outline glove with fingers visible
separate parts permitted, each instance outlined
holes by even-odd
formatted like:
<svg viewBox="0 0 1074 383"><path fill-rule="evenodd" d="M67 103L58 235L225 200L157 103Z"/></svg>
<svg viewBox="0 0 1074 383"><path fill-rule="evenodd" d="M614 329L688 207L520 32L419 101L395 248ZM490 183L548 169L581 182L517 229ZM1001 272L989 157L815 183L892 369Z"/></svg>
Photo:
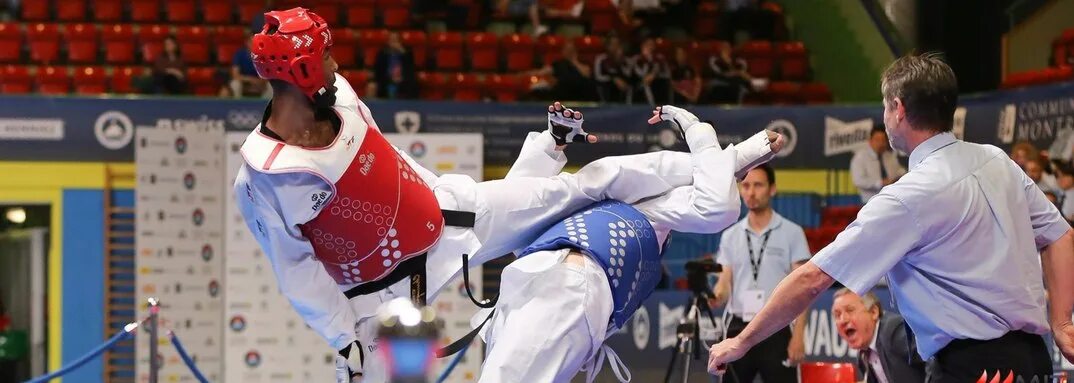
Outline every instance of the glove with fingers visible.
<svg viewBox="0 0 1074 383"><path fill-rule="evenodd" d="M364 374L364 353L362 349L361 344L356 341L339 351L336 357L336 383L355 383L360 382Z"/></svg>
<svg viewBox="0 0 1074 383"><path fill-rule="evenodd" d="M564 107L560 102L556 102L548 107L548 130L554 139L557 146L563 146L572 143L593 143L597 141L596 136L589 134L582 129L584 120L581 112Z"/></svg>
<svg viewBox="0 0 1074 383"><path fill-rule="evenodd" d="M653 112L653 116L648 121L651 125L661 121L669 121L673 127L675 127L681 138L686 139L685 131L689 128L700 121L694 114L684 109L670 105L658 106Z"/></svg>

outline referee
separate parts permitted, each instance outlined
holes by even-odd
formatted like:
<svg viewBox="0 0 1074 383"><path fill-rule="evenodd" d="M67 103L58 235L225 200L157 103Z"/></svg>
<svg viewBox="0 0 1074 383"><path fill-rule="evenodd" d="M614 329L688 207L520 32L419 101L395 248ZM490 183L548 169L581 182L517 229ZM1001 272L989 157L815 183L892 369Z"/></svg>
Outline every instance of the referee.
<svg viewBox="0 0 1074 383"><path fill-rule="evenodd" d="M723 232L716 261L723 268L715 290L716 304L721 306L731 298L726 311L732 315L727 327L727 336L732 337L740 333L755 316L780 281L810 258L810 254L804 232L800 226L782 217L771 208L771 200L776 195L775 172L767 163L751 170L738 185L743 202L748 209L747 216ZM785 327L761 342L741 359L731 364L734 371L731 382L750 383L759 373L765 383L797 383L795 369L783 363L799 363L804 357L805 312L803 311L792 329Z"/></svg>
<svg viewBox="0 0 1074 383"><path fill-rule="evenodd" d="M1042 336L1050 331L1065 358L1074 362L1074 326L1071 321L1074 298L1074 233L1055 207L1015 163L997 147L959 141L951 132L958 88L954 72L936 55L901 57L883 72L881 89L884 102L884 121L893 149L910 154L908 174L882 191L865 205L854 222L829 245L778 285L765 307L739 336L724 341L710 348L709 372L720 373L727 363L741 358L751 348L786 325L837 280L859 295L869 291L886 272L898 308L911 329L922 358L928 362L929 383L974 382L987 372L990 380L998 370L1004 380L1010 375L1025 381L1050 381L1053 367Z"/></svg>

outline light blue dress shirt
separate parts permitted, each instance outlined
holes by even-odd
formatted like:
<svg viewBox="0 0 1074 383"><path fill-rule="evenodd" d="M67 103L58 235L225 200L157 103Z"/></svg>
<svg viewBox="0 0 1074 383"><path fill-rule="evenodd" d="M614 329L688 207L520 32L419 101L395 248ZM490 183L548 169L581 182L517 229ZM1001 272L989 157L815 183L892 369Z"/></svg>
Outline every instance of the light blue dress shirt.
<svg viewBox="0 0 1074 383"><path fill-rule="evenodd" d="M743 303L747 290L764 290L766 302L773 290L792 270L795 263L809 260L811 255L803 229L798 225L773 212L772 217L767 226L759 233L749 228L748 217L742 219L723 232L715 262L731 269L733 286L728 307L730 314L743 316ZM757 280L753 280L753 265L750 259L751 255L756 260L760 260L757 272ZM768 240L764 241L767 234Z"/></svg>
<svg viewBox="0 0 1074 383"><path fill-rule="evenodd" d="M885 188L865 205L854 222L829 245L812 258L813 263L859 295L868 292L886 272L897 305L916 337L919 353L926 360L954 339L995 339L1014 329L1043 335L1049 331L1039 250L1057 240L1071 228L1028 176L999 148L960 141L948 132L934 136L920 145L911 153L909 174Z"/></svg>

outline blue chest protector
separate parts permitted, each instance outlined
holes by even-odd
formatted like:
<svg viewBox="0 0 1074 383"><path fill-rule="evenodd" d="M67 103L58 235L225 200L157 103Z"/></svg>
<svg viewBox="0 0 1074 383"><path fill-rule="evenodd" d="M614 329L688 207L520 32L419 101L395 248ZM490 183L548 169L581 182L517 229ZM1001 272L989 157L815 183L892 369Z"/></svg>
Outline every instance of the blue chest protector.
<svg viewBox="0 0 1074 383"><path fill-rule="evenodd" d="M607 274L614 301L611 322L619 329L630 318L641 304L654 290L661 278L660 247L654 228L643 214L628 204L613 200L607 200L589 206L551 226L533 243L520 252L519 258L540 251L573 248L588 255L602 266Z"/></svg>

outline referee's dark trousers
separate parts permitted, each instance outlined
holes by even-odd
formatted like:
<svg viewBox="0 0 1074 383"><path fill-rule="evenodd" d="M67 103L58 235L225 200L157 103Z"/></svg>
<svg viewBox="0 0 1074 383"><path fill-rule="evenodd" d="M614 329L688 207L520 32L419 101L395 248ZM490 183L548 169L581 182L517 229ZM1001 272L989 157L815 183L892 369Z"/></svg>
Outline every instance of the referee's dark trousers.
<svg viewBox="0 0 1074 383"><path fill-rule="evenodd" d="M787 327L775 333L752 348L740 359L730 364L730 371L723 376L723 383L752 383L759 373L764 383L797 383L796 368L783 366L784 361L788 359L788 346L792 335L791 330ZM728 338L736 336L746 327L746 323L739 316L733 316L728 326Z"/></svg>
<svg viewBox="0 0 1074 383"><path fill-rule="evenodd" d="M931 383L963 383L978 382L982 375L986 375L985 382L991 382L996 374L1000 374L998 381L1005 381L1009 375L1013 375L1013 382L1052 382L1053 365L1043 338L1039 335L1014 330L999 338L985 341L965 339L955 340L940 350L928 363L926 382Z"/></svg>

